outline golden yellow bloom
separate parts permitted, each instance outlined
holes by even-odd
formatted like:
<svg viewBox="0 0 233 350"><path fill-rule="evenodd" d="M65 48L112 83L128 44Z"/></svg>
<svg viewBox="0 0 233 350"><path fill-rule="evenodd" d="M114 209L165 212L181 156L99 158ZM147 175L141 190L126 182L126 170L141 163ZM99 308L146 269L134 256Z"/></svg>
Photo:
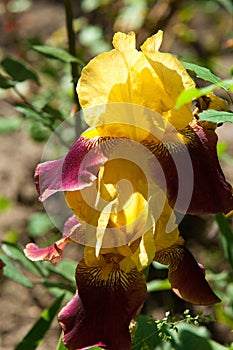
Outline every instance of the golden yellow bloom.
<svg viewBox="0 0 233 350"><path fill-rule="evenodd" d="M102 53L89 62L82 72L77 89L85 120L90 127L75 143L63 159L40 164L36 169L35 180L42 201L57 191L64 191L67 203L75 215L66 222L63 237L51 247L42 249L31 243L26 248L25 252L31 260L42 260L59 261L65 244L71 241L85 245L84 257L78 265L76 271L77 293L70 303L60 312L59 321L64 331L64 342L68 349L81 348L101 342L112 350L129 350L131 346L129 327L130 320L137 315L146 297L146 287L143 271L154 259L169 266L168 278L175 293L186 300L198 304L211 304L219 301L218 297L213 293L204 277L203 270L184 246L184 242L179 233L177 211L181 215L227 212L233 209L233 200L230 185L226 182L218 161L216 150L217 138L213 124L198 122L193 116L190 103L183 106L178 110L174 109L180 92L196 86L179 60L171 54L159 52L162 41L162 30L145 41L139 52L136 48L135 34L115 33L113 40L113 48L110 52ZM89 334L87 328L93 330Z"/></svg>

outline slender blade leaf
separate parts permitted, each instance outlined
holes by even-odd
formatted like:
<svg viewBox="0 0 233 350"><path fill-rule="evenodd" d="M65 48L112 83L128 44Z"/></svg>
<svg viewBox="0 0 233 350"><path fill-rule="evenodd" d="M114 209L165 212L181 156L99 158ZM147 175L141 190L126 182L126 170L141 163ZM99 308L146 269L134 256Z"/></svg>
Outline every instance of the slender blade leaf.
<svg viewBox="0 0 233 350"><path fill-rule="evenodd" d="M199 114L199 118L202 120L215 122L216 123L229 122L233 122L233 113L231 112L219 111L213 110L209 109L211 110L206 110L202 112Z"/></svg>
<svg viewBox="0 0 233 350"><path fill-rule="evenodd" d="M67 350L67 349L64 345L62 341L62 333L59 340L59 341L57 345L57 346L56 350Z"/></svg>
<svg viewBox="0 0 233 350"><path fill-rule="evenodd" d="M75 57L65 50L60 48L58 48L42 45L35 45L31 47L36 51L42 54L47 57L51 58L56 59L63 62L68 63L74 62L79 63L82 67L84 64L84 62L76 57Z"/></svg>
<svg viewBox="0 0 233 350"><path fill-rule="evenodd" d="M10 118L0 117L0 133L5 134L10 133L16 130L20 129L22 121L23 120L19 117L12 117Z"/></svg>
<svg viewBox="0 0 233 350"><path fill-rule="evenodd" d="M164 290L170 290L171 288L171 286L167 278L163 280L157 279L158 280L154 280L147 282L147 290L149 293L152 292Z"/></svg>
<svg viewBox="0 0 233 350"><path fill-rule="evenodd" d="M219 227L221 239L222 244L225 258L227 259L232 268L233 268L233 231L227 218L222 214L216 214L215 217L215 219Z"/></svg>
<svg viewBox="0 0 233 350"><path fill-rule="evenodd" d="M61 305L64 295L63 295L58 298L55 301L51 306L47 308L41 313L40 317L36 322L31 329L15 348L15 350L33 350L37 348L38 346L42 341L44 336L48 330L54 318L57 314L61 306Z"/></svg>
<svg viewBox="0 0 233 350"><path fill-rule="evenodd" d="M4 262L5 266L3 270L3 275L8 278L16 282L29 288L32 288L33 286L33 285L23 274L17 267L12 260L7 257L6 255L2 254L0 254L0 259Z"/></svg>
<svg viewBox="0 0 233 350"><path fill-rule="evenodd" d="M23 247L19 244L15 244L6 242L2 242L1 247L2 249L8 257L9 257L20 262L24 268L33 273L38 275L39 273L38 269L36 268L34 263L27 259L23 252Z"/></svg>
<svg viewBox="0 0 233 350"><path fill-rule="evenodd" d="M8 89L14 87L15 85L15 83L5 77L1 74L0 75L0 88L4 89Z"/></svg>
<svg viewBox="0 0 233 350"><path fill-rule="evenodd" d="M39 79L37 75L25 62L20 60L16 60L15 58L10 57L6 57L1 63L2 66L9 76L14 80L18 82L22 82L26 80L31 80L35 82L39 85Z"/></svg>
<svg viewBox="0 0 233 350"><path fill-rule="evenodd" d="M217 84L221 82L221 79L210 71L208 68L200 66L199 65L183 61L182 62L182 63L187 70L190 70L194 72L197 77L210 82L214 84Z"/></svg>

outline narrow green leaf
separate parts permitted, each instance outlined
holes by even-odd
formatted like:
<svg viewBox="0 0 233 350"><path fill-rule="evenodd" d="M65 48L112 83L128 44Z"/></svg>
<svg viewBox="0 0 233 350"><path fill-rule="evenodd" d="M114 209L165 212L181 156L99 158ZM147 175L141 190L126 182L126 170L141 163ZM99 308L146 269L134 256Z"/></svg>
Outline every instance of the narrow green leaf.
<svg viewBox="0 0 233 350"><path fill-rule="evenodd" d="M57 274L67 280L73 283L74 281L75 271L77 264L77 263L71 260L66 259L62 259L58 264L54 265L52 265L52 264L48 266L49 271L50 271Z"/></svg>
<svg viewBox="0 0 233 350"><path fill-rule="evenodd" d="M63 292L66 291L73 293L75 292L75 287L73 287L70 285L64 283L58 282L52 282L44 281L43 284L47 288L54 288Z"/></svg>
<svg viewBox="0 0 233 350"><path fill-rule="evenodd" d="M42 118L39 112L35 111L32 107L23 105L17 105L16 108L17 111L21 113L26 117L41 121Z"/></svg>
<svg viewBox="0 0 233 350"><path fill-rule="evenodd" d="M4 89L8 89L14 87L15 85L15 83L5 77L1 74L0 75L0 88Z"/></svg>
<svg viewBox="0 0 233 350"><path fill-rule="evenodd" d="M31 80L35 82L39 85L39 79L37 75L26 63L26 62L10 57L6 57L1 63L2 66L9 76L11 76L13 80L17 81L18 82L22 82L26 80Z"/></svg>
<svg viewBox="0 0 233 350"><path fill-rule="evenodd" d="M31 47L36 51L42 54L47 57L59 60L60 61L67 63L75 62L81 64L79 65L84 66L84 62L78 58L76 57L75 57L65 50L60 48L53 47L42 45L35 45Z"/></svg>
<svg viewBox="0 0 233 350"><path fill-rule="evenodd" d="M202 120L215 122L216 123L229 122L233 122L233 113L231 112L219 111L213 110L209 109L211 110L206 110L202 112L199 114L199 118Z"/></svg>
<svg viewBox="0 0 233 350"><path fill-rule="evenodd" d="M33 273L38 275L39 273L38 269L35 266L29 259L27 259L23 252L23 247L19 244L15 244L7 242L2 242L1 247L5 254L9 257L20 262L24 268Z"/></svg>
<svg viewBox="0 0 233 350"><path fill-rule="evenodd" d="M62 339L62 332L58 342L56 350L67 350L67 349L64 345Z"/></svg>
<svg viewBox="0 0 233 350"><path fill-rule="evenodd" d="M228 14L232 14L233 16L233 5L231 0L216 0L230 13Z"/></svg>
<svg viewBox="0 0 233 350"><path fill-rule="evenodd" d="M154 280L147 282L147 290L149 293L152 292L164 290L170 290L171 288L171 286L168 280L168 279L161 280L157 279L158 280Z"/></svg>
<svg viewBox="0 0 233 350"><path fill-rule="evenodd" d="M58 312L61 306L61 305L64 295L63 295L58 298L55 301L50 307L46 309L41 313L40 317L36 322L31 329L15 348L15 350L33 350L37 348L38 346L42 341L44 336L48 330L54 318Z"/></svg>
<svg viewBox="0 0 233 350"><path fill-rule="evenodd" d="M187 70L190 70L194 72L197 77L210 82L214 84L217 84L221 82L221 79L210 71L208 68L191 63L183 61L182 62L182 63Z"/></svg>
<svg viewBox="0 0 233 350"><path fill-rule="evenodd" d="M46 113L50 116L55 117L53 118L63 120L64 118L62 113L58 109L54 108L48 104L46 104L42 109L42 111Z"/></svg>
<svg viewBox="0 0 233 350"><path fill-rule="evenodd" d="M4 267L3 274L6 277L16 282L29 288L32 288L33 286L33 285L23 274L16 266L13 261L6 256L7 255L1 254L0 255L0 259L4 262L6 266Z"/></svg>
<svg viewBox="0 0 233 350"><path fill-rule="evenodd" d="M232 268L233 268L233 231L227 218L222 214L216 214L215 217L215 219L219 227L221 240L223 248L225 258L227 259Z"/></svg>
<svg viewBox="0 0 233 350"><path fill-rule="evenodd" d="M187 103L190 103L192 100L204 95L211 93L216 87L215 85L209 85L209 86L199 89L195 88L186 90L183 90L180 94L177 99L175 108L178 109L183 105Z"/></svg>
<svg viewBox="0 0 233 350"><path fill-rule="evenodd" d="M22 121L20 117L14 117L10 118L0 117L0 133L5 134L10 133L14 131L19 129L21 127L21 123Z"/></svg>
<svg viewBox="0 0 233 350"><path fill-rule="evenodd" d="M186 90L183 90L180 94L177 99L175 108L178 109L183 105L187 103L190 103L192 100L197 98L201 96L207 95L214 91L216 88L231 89L233 88L233 79L229 79L231 80L220 80L220 82L201 88L194 88Z"/></svg>

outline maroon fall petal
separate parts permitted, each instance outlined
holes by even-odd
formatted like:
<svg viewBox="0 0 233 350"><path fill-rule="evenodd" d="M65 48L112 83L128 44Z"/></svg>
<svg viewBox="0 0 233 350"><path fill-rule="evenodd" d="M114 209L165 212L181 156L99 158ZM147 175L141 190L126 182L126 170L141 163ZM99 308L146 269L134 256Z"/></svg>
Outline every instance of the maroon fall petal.
<svg viewBox="0 0 233 350"><path fill-rule="evenodd" d="M78 190L91 185L96 178L98 172L101 165L105 163L107 159L103 154L100 147L98 147L98 138L86 139L84 137L80 137L74 144L70 150L64 158L39 164L36 169L34 178L37 190L40 195L40 200L43 201L53 194L59 191L69 191Z"/></svg>
<svg viewBox="0 0 233 350"><path fill-rule="evenodd" d="M178 296L184 300L193 304L202 305L208 305L217 303L221 301L214 293L206 280L203 266L198 264L191 253L183 246L172 246L156 253L155 260L163 264L169 265L168 278L171 284L173 290Z"/></svg>
<svg viewBox="0 0 233 350"><path fill-rule="evenodd" d="M144 302L147 295L146 285L143 274L136 269L132 269L128 274L120 270L118 264L109 263L107 267L88 267L83 260L77 265L76 278L78 291L72 300L61 311L58 316L58 320L64 331L63 341L66 347L70 350L82 349L91 345L101 343L106 344L106 349L113 350L131 350L131 337L129 331L129 325L132 318L137 315L138 311ZM104 268L107 268L108 275L101 276Z"/></svg>
<svg viewBox="0 0 233 350"><path fill-rule="evenodd" d="M170 204L177 211L190 214L227 213L233 209L233 202L232 189L229 183L227 183L219 163L216 150L217 136L214 130L215 128L212 123L202 122L191 124L179 133L183 135L185 141L182 145L177 142L169 141L169 136L166 142L152 145L148 144L144 145L151 150L159 162L163 170L166 181L166 189ZM152 163L152 171L154 175L154 179L159 185L163 186L156 168Z"/></svg>
<svg viewBox="0 0 233 350"><path fill-rule="evenodd" d="M72 241L71 235L75 232L77 236L77 231L80 231L82 235L82 229L81 224L77 221L75 216L71 216L66 222L64 226L64 229L62 238L54 243L54 244L48 247L44 248L39 248L35 243L31 243L27 244L24 250L24 253L30 260L35 261L49 261L55 264L61 260L63 250L66 244Z"/></svg>

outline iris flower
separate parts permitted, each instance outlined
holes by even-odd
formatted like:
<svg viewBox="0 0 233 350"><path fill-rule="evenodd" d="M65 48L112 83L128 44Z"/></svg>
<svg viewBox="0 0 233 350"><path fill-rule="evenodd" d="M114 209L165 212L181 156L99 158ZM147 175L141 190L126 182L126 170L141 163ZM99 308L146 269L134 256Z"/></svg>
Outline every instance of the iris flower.
<svg viewBox="0 0 233 350"><path fill-rule="evenodd" d="M186 301L196 304L212 304L220 301L211 289L205 278L204 268L198 264L190 252L186 249L177 224L184 214L226 213L233 209L233 201L231 187L226 181L217 158L215 124L198 121L192 112L191 104L186 104L177 110L175 106L177 98L182 90L195 87L194 83L179 60L171 54L159 52L163 33L159 32L147 39L139 52L135 47L135 34L115 33L113 40L114 50L99 55L89 62L82 72L77 89L85 120L90 126L73 145L64 158L39 164L35 173L35 182L42 202L58 191L64 192L68 206L73 209L74 215L65 222L63 237L48 248L40 248L31 242L24 251L30 260L48 260L55 264L61 259L63 248L69 242L77 242L84 245L84 258L78 263L75 276L77 287L76 296L59 312L58 319L64 331L63 342L69 350L82 349L98 343L110 350L126 350L131 348L129 325L133 317L139 314L147 295L146 285L143 270L155 260L168 266L168 277L174 292Z"/></svg>

